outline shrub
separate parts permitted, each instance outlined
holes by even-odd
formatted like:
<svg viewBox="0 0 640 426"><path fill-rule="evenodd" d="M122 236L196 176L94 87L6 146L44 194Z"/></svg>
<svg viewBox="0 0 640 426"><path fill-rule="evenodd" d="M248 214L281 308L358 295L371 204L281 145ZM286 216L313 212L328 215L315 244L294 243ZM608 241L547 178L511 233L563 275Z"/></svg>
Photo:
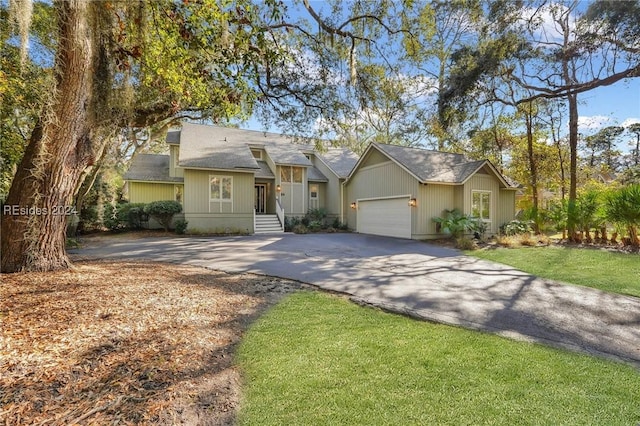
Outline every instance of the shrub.
<svg viewBox="0 0 640 426"><path fill-rule="evenodd" d="M314 209L309 209L307 215L307 216L311 222L316 221L323 223L323 222L327 215L327 210L324 208L316 208Z"/></svg>
<svg viewBox="0 0 640 426"><path fill-rule="evenodd" d="M629 239L627 240L630 245L636 246L640 245L638 238L638 229L640 226L640 184L625 186L610 194L606 201L605 209L607 218L616 225L617 228L626 228Z"/></svg>
<svg viewBox="0 0 640 426"><path fill-rule="evenodd" d="M184 220L185 219L181 219L176 221L174 225L176 234L182 235L186 233L187 225L188 227L188 221Z"/></svg>
<svg viewBox="0 0 640 426"><path fill-rule="evenodd" d="M311 220L308 226L308 227L311 232L315 232L319 231L322 227L322 223L320 221L314 220L312 222Z"/></svg>
<svg viewBox="0 0 640 426"><path fill-rule="evenodd" d="M284 224L285 232L292 232L295 226L300 224L301 223L300 218L296 217L293 217L285 216Z"/></svg>
<svg viewBox="0 0 640 426"><path fill-rule="evenodd" d="M500 226L500 233L507 236L511 236L528 233L532 232L532 227L533 223L530 221L517 220L517 219L504 224Z"/></svg>
<svg viewBox="0 0 640 426"><path fill-rule="evenodd" d="M463 236L456 238L455 243L456 248L460 249L461 250L473 250L477 249L477 246L475 242L471 239L467 237Z"/></svg>
<svg viewBox="0 0 640 426"><path fill-rule="evenodd" d="M444 210L445 213L443 217L436 217L431 219L439 225L442 232L450 235L454 238L458 238L464 235L465 231L466 232L475 230L475 223L473 218L468 215L462 214L457 208L452 210Z"/></svg>
<svg viewBox="0 0 640 426"><path fill-rule="evenodd" d="M144 212L159 222L164 227L165 231L169 231L171 224L174 215L182 211L182 206L179 202L172 200L166 200L164 201L157 201L147 204L144 208Z"/></svg>
<svg viewBox="0 0 640 426"><path fill-rule="evenodd" d="M106 227L112 231L117 231L125 229L141 229L144 223L148 220L148 216L144 211L145 203L122 203L115 205L109 204L105 206L103 222Z"/></svg>
<svg viewBox="0 0 640 426"><path fill-rule="evenodd" d="M308 230L306 226L301 223L300 224L296 224L292 229L293 232L297 234L307 234L308 232Z"/></svg>

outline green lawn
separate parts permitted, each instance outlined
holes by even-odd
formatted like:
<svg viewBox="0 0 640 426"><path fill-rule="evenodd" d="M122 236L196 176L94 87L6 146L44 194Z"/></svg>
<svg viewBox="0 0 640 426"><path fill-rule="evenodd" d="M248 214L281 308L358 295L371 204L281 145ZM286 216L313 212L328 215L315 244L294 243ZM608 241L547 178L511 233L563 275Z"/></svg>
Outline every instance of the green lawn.
<svg viewBox="0 0 640 426"><path fill-rule="evenodd" d="M301 292L293 295L267 313L250 329L240 347L237 359L244 374L245 391L239 415L239 425L414 425L514 424L637 425L640 421L640 372L625 365L533 344L513 341L493 335L448 326L417 321L408 318L358 306L338 297L317 292Z"/></svg>
<svg viewBox="0 0 640 426"><path fill-rule="evenodd" d="M469 251L465 254L509 265L537 276L600 289L606 291L640 297L640 256L636 254L629 254L610 252L601 250L570 248L549 246L550 247L503 248Z"/></svg>

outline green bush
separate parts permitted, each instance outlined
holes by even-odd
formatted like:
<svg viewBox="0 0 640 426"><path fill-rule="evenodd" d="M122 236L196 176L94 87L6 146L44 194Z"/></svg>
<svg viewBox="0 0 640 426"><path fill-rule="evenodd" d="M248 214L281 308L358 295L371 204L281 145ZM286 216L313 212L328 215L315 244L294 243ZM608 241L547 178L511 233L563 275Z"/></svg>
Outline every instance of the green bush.
<svg viewBox="0 0 640 426"><path fill-rule="evenodd" d="M187 225L188 227L188 221L184 220L185 219L181 219L176 221L174 225L176 234L182 235L186 233Z"/></svg>
<svg viewBox="0 0 640 426"><path fill-rule="evenodd" d="M109 204L105 206L103 222L106 227L112 231L117 231L127 229L141 229L148 219L148 215L144 212L145 204L143 203L122 203L115 205Z"/></svg>
<svg viewBox="0 0 640 426"><path fill-rule="evenodd" d="M306 226L301 223L300 224L296 224L292 229L293 232L297 234L307 234L308 232L308 230Z"/></svg>
<svg viewBox="0 0 640 426"><path fill-rule="evenodd" d="M500 226L500 233L503 235L510 236L519 235L532 232L532 228L533 222L531 221L517 220L513 220Z"/></svg>
<svg viewBox="0 0 640 426"><path fill-rule="evenodd" d="M458 238L462 236L467 232L475 231L476 224L474 218L468 215L461 213L459 209L454 209L450 210L444 210L444 217L436 217L432 219L437 224L440 226L440 231L454 238Z"/></svg>
<svg viewBox="0 0 640 426"><path fill-rule="evenodd" d="M636 184L623 187L609 195L606 201L605 210L607 218L619 227L626 228L629 244L635 246L640 245L638 238L638 229L640 226L640 184Z"/></svg>
<svg viewBox="0 0 640 426"><path fill-rule="evenodd" d="M285 232L293 232L293 229L297 224L298 226L301 222L300 218L296 217L293 217L285 216L284 224L284 228Z"/></svg>
<svg viewBox="0 0 640 426"><path fill-rule="evenodd" d="M157 201L147 204L144 208L144 212L156 220L164 227L165 231L169 231L171 224L174 215L180 213L182 210L182 206L179 202L172 200L166 200L162 201Z"/></svg>

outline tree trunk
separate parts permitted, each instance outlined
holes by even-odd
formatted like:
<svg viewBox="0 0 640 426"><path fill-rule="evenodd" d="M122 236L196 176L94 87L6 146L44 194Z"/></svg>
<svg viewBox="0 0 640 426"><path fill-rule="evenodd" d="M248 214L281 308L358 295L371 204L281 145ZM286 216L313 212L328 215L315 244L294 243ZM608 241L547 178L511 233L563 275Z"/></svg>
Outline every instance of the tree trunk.
<svg viewBox="0 0 640 426"><path fill-rule="evenodd" d="M532 103L528 103L528 108L525 112L526 133L528 158L530 170L530 181L532 193L533 212L534 222L534 231L536 235L540 233L538 216L539 208L538 180L537 167L534 150L533 125L533 113L532 109L533 107Z"/></svg>
<svg viewBox="0 0 640 426"><path fill-rule="evenodd" d="M2 218L1 266L3 272L32 271L46 271L67 268L71 265L65 250L66 216L69 212L73 197L83 171L92 161L92 155L89 119L93 77L92 60L93 52L88 0L66 0L55 4L59 15L59 44L55 62L57 77L50 104L43 111L40 122L34 130L9 192L6 202L11 211L5 206Z"/></svg>
<svg viewBox="0 0 640 426"><path fill-rule="evenodd" d="M577 156L578 134L578 117L577 94L568 94L569 114L569 135L570 157L570 183L568 205L568 219L567 224L569 241L577 242L577 237L576 233L577 221L576 203L577 197Z"/></svg>

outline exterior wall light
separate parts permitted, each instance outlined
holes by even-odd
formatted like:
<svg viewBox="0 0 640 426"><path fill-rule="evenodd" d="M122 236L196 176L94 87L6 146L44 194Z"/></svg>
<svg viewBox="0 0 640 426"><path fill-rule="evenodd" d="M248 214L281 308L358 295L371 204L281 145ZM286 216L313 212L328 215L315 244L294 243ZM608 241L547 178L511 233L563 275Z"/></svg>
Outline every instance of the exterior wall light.
<svg viewBox="0 0 640 426"><path fill-rule="evenodd" d="M350 206L352 209L356 209L357 205L356 202L351 202Z"/></svg>
<svg viewBox="0 0 640 426"><path fill-rule="evenodd" d="M409 201L408 205L412 207L416 207L417 206L417 202L416 198L411 198Z"/></svg>
<svg viewBox="0 0 640 426"><path fill-rule="evenodd" d="M279 192L281 192L281 185L277 185L276 187L276 191Z"/></svg>

